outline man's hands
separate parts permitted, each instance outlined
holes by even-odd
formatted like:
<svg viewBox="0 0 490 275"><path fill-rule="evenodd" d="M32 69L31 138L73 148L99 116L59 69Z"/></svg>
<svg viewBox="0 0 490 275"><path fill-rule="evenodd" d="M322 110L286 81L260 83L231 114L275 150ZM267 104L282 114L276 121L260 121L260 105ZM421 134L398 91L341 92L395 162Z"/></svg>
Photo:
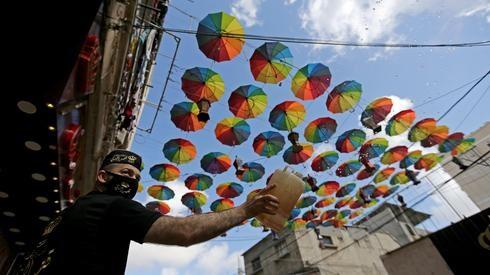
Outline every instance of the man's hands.
<svg viewBox="0 0 490 275"><path fill-rule="evenodd" d="M251 218L263 213L274 215L276 213L279 206L279 200L274 196L266 193L276 186L272 184L267 186L263 189L255 196L241 206L244 210L247 218Z"/></svg>

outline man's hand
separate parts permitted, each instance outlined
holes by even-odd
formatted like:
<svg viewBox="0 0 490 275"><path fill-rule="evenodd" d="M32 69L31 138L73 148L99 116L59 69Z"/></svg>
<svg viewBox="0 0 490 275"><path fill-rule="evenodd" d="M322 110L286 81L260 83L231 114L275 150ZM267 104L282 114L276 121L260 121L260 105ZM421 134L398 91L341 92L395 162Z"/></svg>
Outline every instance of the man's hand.
<svg viewBox="0 0 490 275"><path fill-rule="evenodd" d="M279 200L274 196L266 193L274 188L276 185L272 184L261 190L258 194L241 206L244 210L247 218L251 218L263 213L275 215L279 206Z"/></svg>

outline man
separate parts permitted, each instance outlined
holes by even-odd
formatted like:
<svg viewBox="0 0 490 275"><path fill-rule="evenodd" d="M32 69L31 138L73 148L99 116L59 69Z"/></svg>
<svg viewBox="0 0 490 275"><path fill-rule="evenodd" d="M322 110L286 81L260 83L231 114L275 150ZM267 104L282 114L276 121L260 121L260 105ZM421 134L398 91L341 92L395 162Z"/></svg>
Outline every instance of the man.
<svg viewBox="0 0 490 275"><path fill-rule="evenodd" d="M171 245L188 246L209 240L222 234L231 228L240 224L245 220L262 213L275 214L278 208L278 201L276 197L263 194L274 186L268 186L257 196L244 204L229 210L217 213L209 213L184 217L163 216L157 212L146 209L139 203L132 200L136 193L140 176L142 162L140 156L129 151L121 150L115 150L105 157L97 176L95 190L77 200L74 205L65 211L59 225L60 236L53 263L57 274L124 274L130 241Z"/></svg>

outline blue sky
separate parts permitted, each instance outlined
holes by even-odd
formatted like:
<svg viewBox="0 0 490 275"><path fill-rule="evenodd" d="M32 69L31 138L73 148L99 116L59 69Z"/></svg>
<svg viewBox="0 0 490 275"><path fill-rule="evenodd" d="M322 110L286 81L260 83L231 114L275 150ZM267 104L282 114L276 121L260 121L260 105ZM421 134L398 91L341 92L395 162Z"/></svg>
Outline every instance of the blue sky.
<svg viewBox="0 0 490 275"><path fill-rule="evenodd" d="M198 162L205 153L218 150L233 157L237 155L247 161L257 161L266 167L266 175L285 165L280 154L269 159L263 159L252 151L252 139L262 131L273 130L267 120L269 111L277 104L285 100L296 100L290 89L290 77L279 86L254 81L247 61L254 49L264 43L260 41L247 41L241 54L230 62L214 63L199 51L195 37L191 35L178 34L182 39L176 62L177 67L173 70L170 81L156 125L151 134L138 131L131 149L143 156L145 163L143 181L146 187L156 183L147 172L155 164L168 162L161 151L163 144L170 139L179 137L191 140L197 147L198 155L194 161L180 166L182 174L181 179L168 184L176 193L176 198L170 204L173 208L172 214L181 216L190 214L179 202L181 195L187 191L182 182L191 173L202 172ZM227 1L195 0L171 1L165 24L167 28L197 29L198 21L209 13L222 11L236 15L245 28L246 33L254 34L364 42L412 43L454 43L486 40L490 39L490 2L474 0L363 1L347 0L332 1L324 0L304 1L300 0L272 1L250 0ZM332 83L327 93L336 85L346 80L356 80L362 84L363 92L360 105L364 106L379 96L392 96L395 101L395 109L414 108L418 119L439 116L468 89L469 85L435 101L429 101L482 76L490 67L490 51L489 47L400 49L333 47L291 44L285 43L292 51L294 67L291 74L308 63L320 62L328 66L332 74ZM199 271L211 274L236 274L239 255L265 235L259 229L243 226L229 231L227 238L221 237L206 243L186 248L131 244L127 274L195 274ZM176 128L170 120L170 109L173 104L188 100L180 89L180 80L183 70L194 66L209 67L222 75L226 88L225 96L211 107L211 119L202 131L187 133ZM232 90L247 83L262 87L268 96L269 104L263 115L248 121L253 131L248 141L237 147L223 146L214 136L214 126L223 118L232 116L227 107L227 100ZM490 113L485 108L490 105L490 95L486 93L490 84L487 78L441 122L454 131L471 132L490 119ZM360 109L353 113L331 114L325 108L326 94L314 101L303 102L308 111L305 121L296 129L301 135L306 124L317 117L330 116L338 121L337 136L347 130L359 127ZM175 43L169 36L164 36L158 57L148 101L157 103L167 74ZM419 210L440 212L427 227L438 228L455 218L443 208L440 199L434 198L419 206ZM209 204L218 197L213 191L219 183L238 180L231 169L226 173L213 177L214 185L207 190L208 202L203 209L209 212ZM140 129L149 127L156 109L146 105L139 124ZM246 192L264 185L264 180L251 184L243 183ZM407 193L407 200L421 194L427 187L421 184L420 189ZM150 200L144 191L135 198L144 204ZM329 173L316 174L320 183L333 176ZM329 149L330 144L316 145L316 153ZM356 158L354 154L342 154L340 161ZM298 165L293 168L300 171L307 171L306 166ZM236 206L244 201L245 194L235 200ZM454 200L464 200L464 194L459 194ZM476 210L470 206L465 206L468 213ZM196 18L188 17L177 8ZM393 142L403 142L398 138ZM349 178L341 182L354 180Z"/></svg>

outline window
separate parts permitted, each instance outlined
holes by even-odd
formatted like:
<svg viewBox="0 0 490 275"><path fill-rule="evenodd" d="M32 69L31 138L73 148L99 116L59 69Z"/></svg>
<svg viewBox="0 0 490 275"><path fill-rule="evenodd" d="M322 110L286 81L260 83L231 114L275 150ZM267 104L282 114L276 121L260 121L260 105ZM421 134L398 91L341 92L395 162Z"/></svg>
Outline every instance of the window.
<svg viewBox="0 0 490 275"><path fill-rule="evenodd" d="M252 260L252 265L254 273L255 272L261 270L262 268L260 260L260 258L255 258L257 259Z"/></svg>
<svg viewBox="0 0 490 275"><path fill-rule="evenodd" d="M278 258L280 258L288 254L289 254L288 248L286 243L285 241L281 241L275 246L276 252L278 256Z"/></svg>
<svg viewBox="0 0 490 275"><path fill-rule="evenodd" d="M321 238L319 240L320 244L320 248L330 248L335 247L333 243L332 237L324 235L321 235Z"/></svg>
<svg viewBox="0 0 490 275"><path fill-rule="evenodd" d="M406 224L405 225L406 227L409 232L412 236L416 236L416 234L410 225Z"/></svg>

